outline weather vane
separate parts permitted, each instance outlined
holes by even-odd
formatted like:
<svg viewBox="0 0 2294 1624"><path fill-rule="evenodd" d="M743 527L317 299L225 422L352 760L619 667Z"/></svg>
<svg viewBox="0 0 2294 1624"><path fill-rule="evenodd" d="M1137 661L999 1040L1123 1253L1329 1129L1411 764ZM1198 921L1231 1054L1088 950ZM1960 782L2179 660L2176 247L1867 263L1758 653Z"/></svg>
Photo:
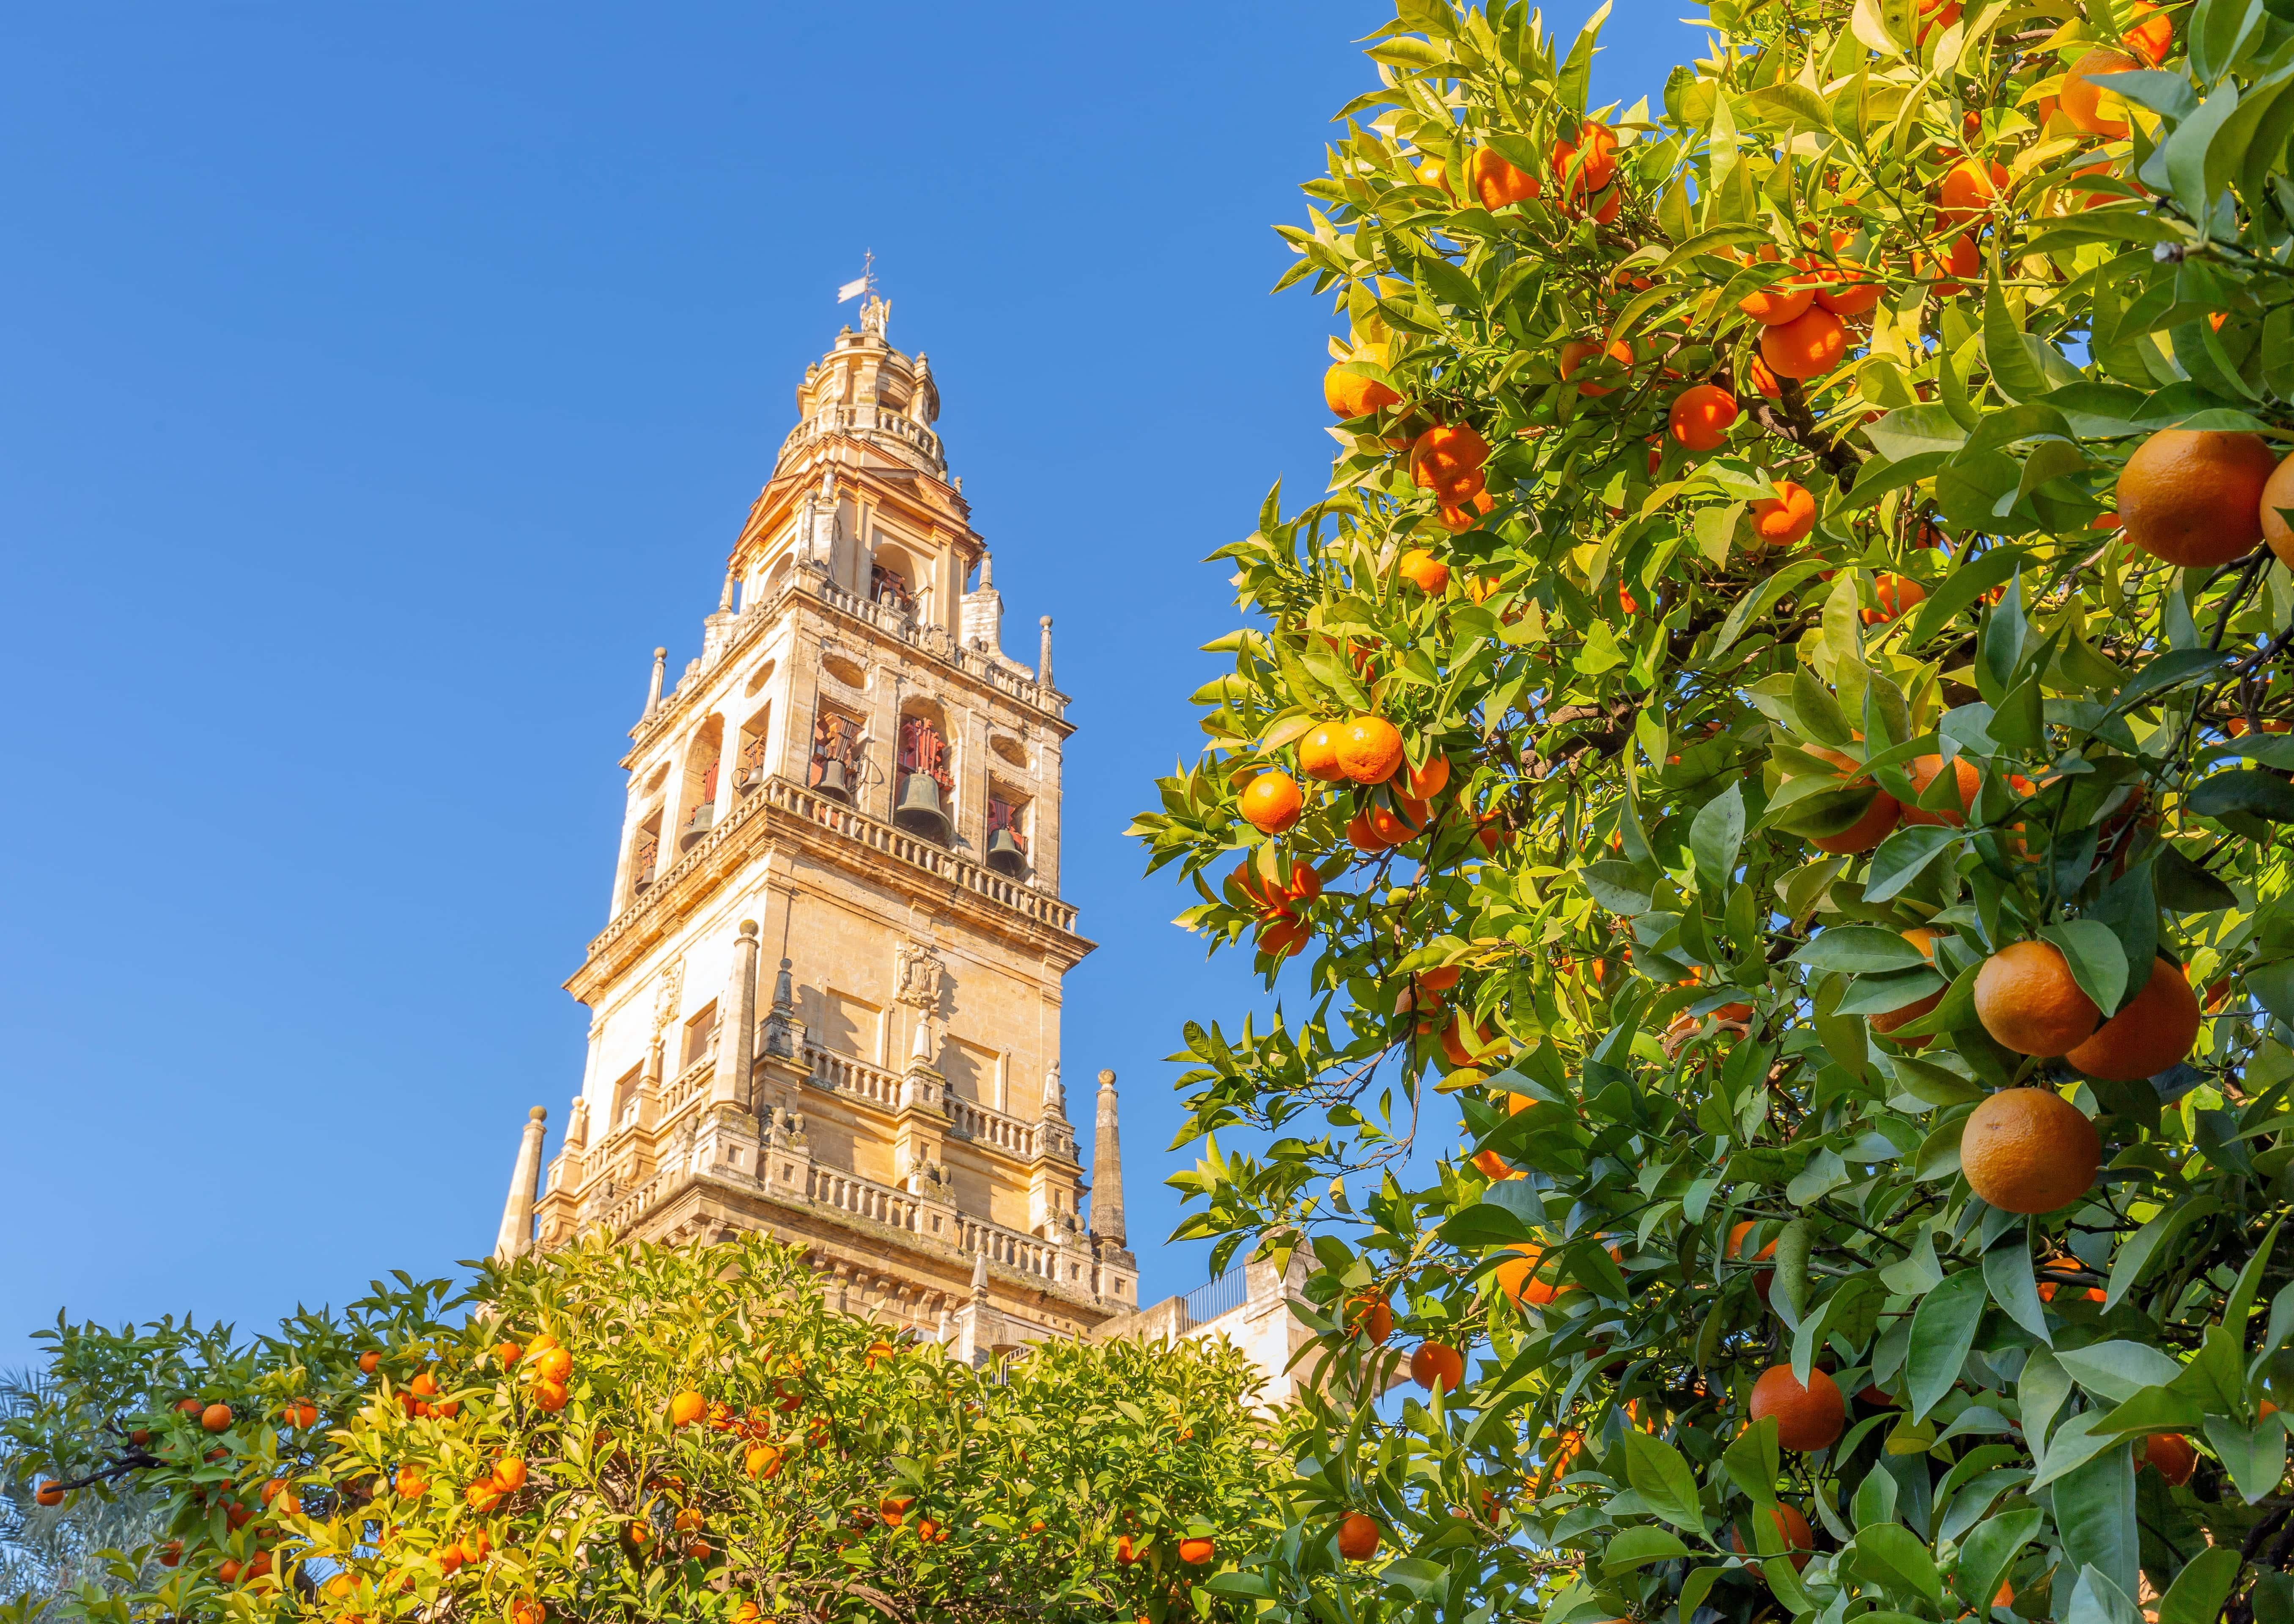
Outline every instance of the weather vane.
<svg viewBox="0 0 2294 1624"><path fill-rule="evenodd" d="M861 277L840 286L836 301L841 304L874 291L873 272L873 251L868 251L864 254L864 273Z"/></svg>

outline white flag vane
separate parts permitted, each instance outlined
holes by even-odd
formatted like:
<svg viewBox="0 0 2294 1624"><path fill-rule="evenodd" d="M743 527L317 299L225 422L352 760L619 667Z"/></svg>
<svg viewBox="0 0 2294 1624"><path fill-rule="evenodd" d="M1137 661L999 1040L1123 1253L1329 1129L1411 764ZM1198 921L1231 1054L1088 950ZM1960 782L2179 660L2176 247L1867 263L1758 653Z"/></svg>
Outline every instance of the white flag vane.
<svg viewBox="0 0 2294 1624"><path fill-rule="evenodd" d="M841 304L873 291L873 251L864 254L864 272L862 277L842 285L838 290L837 302Z"/></svg>

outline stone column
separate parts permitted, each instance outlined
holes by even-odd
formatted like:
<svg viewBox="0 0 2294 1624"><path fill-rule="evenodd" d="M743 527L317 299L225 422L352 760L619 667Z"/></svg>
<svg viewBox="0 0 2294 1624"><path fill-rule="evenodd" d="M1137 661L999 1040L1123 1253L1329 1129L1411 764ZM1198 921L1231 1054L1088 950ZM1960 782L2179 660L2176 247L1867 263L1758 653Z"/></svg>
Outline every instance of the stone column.
<svg viewBox="0 0 2294 1624"><path fill-rule="evenodd" d="M1047 614L1039 618L1040 634L1040 646L1037 678L1039 685L1047 690L1053 688L1053 642L1052 634L1053 618Z"/></svg>
<svg viewBox="0 0 2294 1624"><path fill-rule="evenodd" d="M530 1248L537 1185L545 1133L546 1109L538 1106L530 1110L515 1165L494 1253L497 1261L508 1262L524 1255Z"/></svg>
<svg viewBox="0 0 2294 1624"><path fill-rule="evenodd" d="M1110 1068L1099 1072L1095 1150L1093 1166L1090 1223L1093 1233L1123 1250L1126 1236L1115 1072Z"/></svg>
<svg viewBox="0 0 2294 1624"><path fill-rule="evenodd" d="M752 1073L756 1034L756 988L759 951L759 926L754 920L743 920L733 946L732 962L725 991L720 1002L716 1062L709 1097L712 1107L731 1105L744 1111L751 1109Z"/></svg>

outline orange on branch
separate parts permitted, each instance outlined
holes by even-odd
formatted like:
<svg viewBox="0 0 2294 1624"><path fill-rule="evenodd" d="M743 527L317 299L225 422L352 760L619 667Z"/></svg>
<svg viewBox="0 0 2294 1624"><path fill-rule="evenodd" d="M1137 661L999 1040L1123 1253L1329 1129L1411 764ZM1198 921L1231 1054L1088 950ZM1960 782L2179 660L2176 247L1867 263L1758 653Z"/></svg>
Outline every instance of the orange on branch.
<svg viewBox="0 0 2294 1624"><path fill-rule="evenodd" d="M1348 1513L1340 1522L1337 1542L1339 1555L1349 1561L1363 1561L1374 1555L1381 1542L1382 1531L1379 1523L1363 1512Z"/></svg>
<svg viewBox="0 0 2294 1624"><path fill-rule="evenodd" d="M1817 511L1814 495L1794 481L1779 480L1772 482L1775 497L1753 499L1748 510L1754 536L1766 546L1791 546L1803 540L1813 530Z"/></svg>
<svg viewBox="0 0 2294 1624"><path fill-rule="evenodd" d="M1738 309L1764 327L1779 325L1794 321L1809 310L1816 297L1816 289L1800 281L1778 282L1747 295L1738 300Z"/></svg>
<svg viewBox="0 0 2294 1624"><path fill-rule="evenodd" d="M1891 1035L1899 1028L1928 1014L1940 1005L1947 988L1929 995L1895 1011L1871 1014L1867 1019L1870 1028L1884 1035ZM1917 928L1901 932L1905 939L1918 947L1924 956L1933 962L1933 944L1938 932L1925 928ZM1925 1045L1930 1040L1924 1037L1895 1039L1902 1048L1916 1050ZM1907 808L1905 821L1912 821Z"/></svg>
<svg viewBox="0 0 2294 1624"><path fill-rule="evenodd" d="M1905 824L1961 827L1973 808L1981 785L1981 771L1963 754L1955 756L1949 766L1956 782L1956 808L1929 809L1911 802L1903 806L1902 820ZM1946 771L1946 765L1939 753L1916 757L1907 769L1915 788L1916 799L1925 796L1932 784Z"/></svg>
<svg viewBox="0 0 2294 1624"><path fill-rule="evenodd" d="M2194 1474L2198 1460L2197 1451L2185 1436L2178 1433L2151 1433L2138 1441L2135 1458L2139 1467L2156 1471L2170 1486L2180 1487L2187 1484Z"/></svg>
<svg viewBox="0 0 2294 1624"><path fill-rule="evenodd" d="M1758 1378L1752 1390L1747 1413L1754 1422L1771 1417L1777 1418L1778 1442L1783 1448L1804 1453L1826 1449L1838 1440L1845 1426L1846 1412L1840 1389L1826 1371L1811 1368L1805 1386L1797 1379L1790 1364L1771 1367Z"/></svg>
<svg viewBox="0 0 2294 1624"><path fill-rule="evenodd" d="M2023 1087L2001 1091L1984 1099L1964 1124L1961 1145L1962 1171L1973 1190L1987 1203L2003 1211L2030 1215L2055 1212L2080 1197L2091 1187L2103 1161L2100 1137L2093 1123L2057 1094L2046 1089Z"/></svg>
<svg viewBox="0 0 2294 1624"><path fill-rule="evenodd" d="M1446 564L1424 548L1412 548L1403 555L1397 565L1398 575L1420 590L1431 594L1439 594L1445 589L1450 572Z"/></svg>
<svg viewBox="0 0 2294 1624"><path fill-rule="evenodd" d="M1605 346L1590 341L1568 339L1558 347L1558 376L1565 383L1572 380L1582 363L1595 356L1605 356L1627 371L1633 366L1635 358L1631 345L1624 339L1617 339ZM1614 386L1589 379L1575 386L1580 394L1588 396L1601 396L1611 393Z"/></svg>
<svg viewBox="0 0 2294 1624"><path fill-rule="evenodd" d="M2227 564L2249 552L2264 539L2263 496L2279 464L2266 441L2257 434L2231 431L2166 429L2150 434L2128 459L2117 483L2117 508L2127 539L2161 561L2186 568Z"/></svg>
<svg viewBox="0 0 2294 1624"><path fill-rule="evenodd" d="M1206 1565L1215 1560L1216 1548L1214 1539L1205 1537L1182 1539L1177 1547L1180 1561L1189 1565Z"/></svg>
<svg viewBox="0 0 2294 1624"><path fill-rule="evenodd" d="M1804 1570L1814 1555L1813 1531L1803 1514L1789 1504L1779 1502L1769 1513L1796 1571ZM1750 1549L1740 1528L1731 1527L1730 1536L1733 1547L1739 1554L1748 1554Z"/></svg>
<svg viewBox="0 0 2294 1624"><path fill-rule="evenodd" d="M2093 1034L2101 1019L2100 1011L2078 986L2060 948L2041 940L2012 943L1985 961L1974 986L1975 1008L1980 1022L1995 1040L2019 1054L2052 1058L2066 1054Z"/></svg>
<svg viewBox="0 0 2294 1624"><path fill-rule="evenodd" d="M2129 12L2137 21L2122 37L2123 43L2149 67L2155 69L2161 65L2171 50L2174 39L2174 20L2149 0L2135 0Z"/></svg>
<svg viewBox="0 0 2294 1624"><path fill-rule="evenodd" d="M2123 51L2104 47L2088 51L2078 59L2064 78L2058 106L2064 118L2079 130L2114 140L2125 139L2130 129L2124 117L2112 117L2112 110L2124 110L2124 100L2095 81L2095 77L2135 70L2142 65Z"/></svg>
<svg viewBox="0 0 2294 1624"><path fill-rule="evenodd" d="M1395 391L1378 380L1343 369L1346 363L1335 363L1326 370L1324 385L1326 404L1336 416L1343 419L1357 418L1399 402L1401 396Z"/></svg>
<svg viewBox="0 0 2294 1624"><path fill-rule="evenodd" d="M1428 1342L1420 1344L1412 1355L1410 1367L1411 1377L1418 1384L1430 1391L1441 1386L1454 1391L1463 1379L1464 1359L1457 1350L1438 1343Z"/></svg>
<svg viewBox="0 0 2294 1624"><path fill-rule="evenodd" d="M1846 330L1839 316L1820 308L1810 308L1792 321L1762 329L1760 342L1761 359L1777 378L1805 380L1819 377L1837 365L1846 352Z"/></svg>
<svg viewBox="0 0 2294 1624"><path fill-rule="evenodd" d="M1244 788L1239 803L1242 817L1263 833L1280 833L1297 822L1303 806L1303 797L1295 780L1279 768L1271 768L1256 775Z"/></svg>
<svg viewBox="0 0 2294 1624"><path fill-rule="evenodd" d="M1579 142L1558 140L1551 153L1551 166L1557 177L1566 177L1570 195L1580 199L1609 187L1618 168L1617 152L1619 142L1615 131L1604 124L1589 121L1580 126Z"/></svg>
<svg viewBox="0 0 2294 1624"><path fill-rule="evenodd" d="M2281 562L2294 569L2294 529L2282 516L2288 510L2294 510L2294 454L2290 454L2274 467L2263 487L2258 504L2258 517L2263 538Z"/></svg>
<svg viewBox="0 0 2294 1624"><path fill-rule="evenodd" d="M1485 207L1493 210L1539 196L1542 185L1535 176L1517 168L1490 148L1476 148L1467 161L1468 182Z"/></svg>
<svg viewBox="0 0 2294 1624"><path fill-rule="evenodd" d="M1938 187L1937 218L1945 227L1970 224L1986 215L2011 180L2007 170L1997 162L1965 157L1948 170Z"/></svg>
<svg viewBox="0 0 2294 1624"><path fill-rule="evenodd" d="M1918 582L1893 573L1883 573L1876 578L1874 585L1875 608L1859 610L1859 617L1866 625L1891 623L1926 598L1926 590Z"/></svg>
<svg viewBox="0 0 2294 1624"><path fill-rule="evenodd" d="M1403 743L1399 731L1386 719L1372 714L1350 717L1339 728L1336 741L1337 761L1347 778L1360 784L1379 784L1389 781L1403 761Z"/></svg>
<svg viewBox="0 0 2294 1624"><path fill-rule="evenodd" d="M1668 412L1668 434L1678 443L1693 451L1709 451L1721 445L1740 412L1733 396L1711 383L1692 386L1675 398Z"/></svg>
<svg viewBox="0 0 2294 1624"><path fill-rule="evenodd" d="M1333 782L1344 779L1346 774L1338 762L1337 748L1341 722L1332 721L1319 724L1301 738L1298 748L1299 767L1308 776L1322 782Z"/></svg>
<svg viewBox="0 0 2294 1624"><path fill-rule="evenodd" d="M2088 1038L2064 1055L2070 1064L2090 1077L2116 1082L2136 1082L2167 1071L2187 1057L2197 1039L2202 1017L2199 1003L2182 969L2162 957L2155 958L2150 979L2119 1012L2104 1021Z"/></svg>

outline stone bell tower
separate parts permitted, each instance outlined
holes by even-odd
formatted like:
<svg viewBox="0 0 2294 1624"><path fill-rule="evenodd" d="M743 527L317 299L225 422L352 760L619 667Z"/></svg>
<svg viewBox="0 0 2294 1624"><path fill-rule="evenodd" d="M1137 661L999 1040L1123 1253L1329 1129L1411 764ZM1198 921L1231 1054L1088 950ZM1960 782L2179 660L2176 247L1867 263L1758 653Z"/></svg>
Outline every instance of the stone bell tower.
<svg viewBox="0 0 2294 1624"><path fill-rule="evenodd" d="M513 1188L501 1246L561 1245L589 1228L663 1240L761 1228L807 1246L849 1308L957 1340L967 1354L1053 1336L1078 1336L1136 1308L1137 1267L1120 1230L1094 1234L1061 1074L1061 979L1090 949L1059 889L1064 696L1052 686L1049 617L1033 668L1005 654L990 560L933 427L940 399L928 361L889 345L886 303L873 296L797 388L798 419L736 538L699 654L665 692L663 650L627 756L628 796L606 925L566 987L592 1011L583 1084L538 1201ZM1120 1213L1119 1190L1102 1188L1090 1211Z"/></svg>

